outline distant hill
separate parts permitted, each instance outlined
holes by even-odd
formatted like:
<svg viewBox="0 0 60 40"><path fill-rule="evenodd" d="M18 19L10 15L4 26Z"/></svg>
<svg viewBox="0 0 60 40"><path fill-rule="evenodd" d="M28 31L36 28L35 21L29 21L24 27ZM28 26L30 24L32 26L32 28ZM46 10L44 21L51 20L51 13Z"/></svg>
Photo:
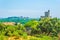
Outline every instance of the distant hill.
<svg viewBox="0 0 60 40"><path fill-rule="evenodd" d="M20 16L22 17L12 17L4 18L0 18L0 22L14 22L18 23L19 22L23 24L24 24L29 21L35 18L24 17ZM36 20L38 20L37 18Z"/></svg>

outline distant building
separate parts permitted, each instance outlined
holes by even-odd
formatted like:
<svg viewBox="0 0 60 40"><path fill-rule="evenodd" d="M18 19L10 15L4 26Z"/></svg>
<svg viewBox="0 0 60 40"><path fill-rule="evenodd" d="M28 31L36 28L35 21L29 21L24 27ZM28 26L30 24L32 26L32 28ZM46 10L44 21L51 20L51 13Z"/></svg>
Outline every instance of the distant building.
<svg viewBox="0 0 60 40"><path fill-rule="evenodd" d="M47 11L47 13L46 11L44 16L41 16L41 18L51 17L50 14L50 10Z"/></svg>

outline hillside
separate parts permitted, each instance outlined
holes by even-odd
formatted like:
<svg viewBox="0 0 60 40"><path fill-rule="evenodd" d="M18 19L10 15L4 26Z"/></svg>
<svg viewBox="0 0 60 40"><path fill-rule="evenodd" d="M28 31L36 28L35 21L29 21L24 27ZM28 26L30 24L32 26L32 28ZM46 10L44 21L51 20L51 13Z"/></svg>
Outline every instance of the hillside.
<svg viewBox="0 0 60 40"><path fill-rule="evenodd" d="M12 17L4 18L0 18L0 22L14 22L18 23L19 22L23 24L24 24L29 21L35 18L24 17L20 16L22 17ZM38 20L37 18L36 20Z"/></svg>

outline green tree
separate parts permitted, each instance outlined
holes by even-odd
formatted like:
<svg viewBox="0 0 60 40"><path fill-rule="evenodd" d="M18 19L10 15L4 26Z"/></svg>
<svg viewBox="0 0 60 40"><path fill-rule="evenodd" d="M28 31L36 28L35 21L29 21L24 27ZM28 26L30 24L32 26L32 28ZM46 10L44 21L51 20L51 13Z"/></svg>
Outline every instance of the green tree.
<svg viewBox="0 0 60 40"><path fill-rule="evenodd" d="M60 20L59 20L56 18L42 18L39 22L39 27L41 30L43 34L45 32L48 36L50 33L54 33L54 34L58 32L58 28L60 28Z"/></svg>
<svg viewBox="0 0 60 40"><path fill-rule="evenodd" d="M39 23L39 22L35 20L32 20L28 22L24 25L26 29L28 32L29 34L30 33L34 34L38 32L38 28L37 30ZM31 32L29 32L29 31L30 31Z"/></svg>

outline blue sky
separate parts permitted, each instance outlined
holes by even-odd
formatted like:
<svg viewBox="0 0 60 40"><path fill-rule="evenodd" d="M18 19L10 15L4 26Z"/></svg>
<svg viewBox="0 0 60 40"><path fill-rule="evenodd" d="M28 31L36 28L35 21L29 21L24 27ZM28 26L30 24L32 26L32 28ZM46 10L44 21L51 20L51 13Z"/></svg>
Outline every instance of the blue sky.
<svg viewBox="0 0 60 40"><path fill-rule="evenodd" d="M37 17L43 16L45 11L50 10L51 12L50 16L51 15L53 17L59 17L60 19L60 0L0 0L0 18L5 17L17 16L21 17L19 16L23 16L28 17L26 16L33 18L39 18Z"/></svg>

